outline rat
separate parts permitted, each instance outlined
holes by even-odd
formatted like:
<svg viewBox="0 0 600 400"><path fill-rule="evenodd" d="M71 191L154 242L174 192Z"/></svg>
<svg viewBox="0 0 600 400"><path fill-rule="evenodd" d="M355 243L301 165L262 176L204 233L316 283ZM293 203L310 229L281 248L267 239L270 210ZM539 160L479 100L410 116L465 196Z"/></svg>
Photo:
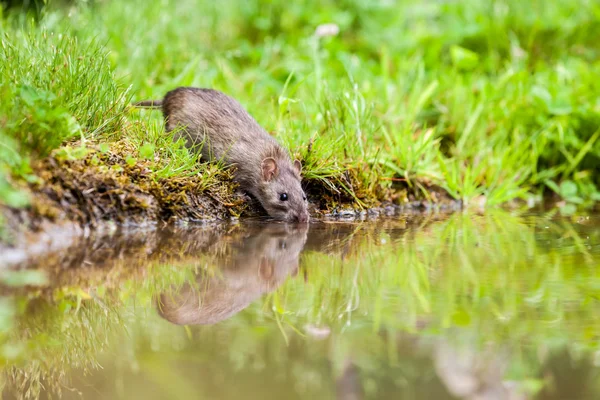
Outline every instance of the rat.
<svg viewBox="0 0 600 400"><path fill-rule="evenodd" d="M162 100L141 101L132 105L144 108L161 108L165 119L167 132L174 132L174 141L184 137L188 148L201 152L203 160L223 160L226 165L235 166L234 179L242 189L256 198L271 217L283 221L307 223L309 219L306 195L301 186L301 163L297 160L292 161L288 153L272 136L268 134L237 100L219 91L205 88L179 87L168 92Z"/></svg>

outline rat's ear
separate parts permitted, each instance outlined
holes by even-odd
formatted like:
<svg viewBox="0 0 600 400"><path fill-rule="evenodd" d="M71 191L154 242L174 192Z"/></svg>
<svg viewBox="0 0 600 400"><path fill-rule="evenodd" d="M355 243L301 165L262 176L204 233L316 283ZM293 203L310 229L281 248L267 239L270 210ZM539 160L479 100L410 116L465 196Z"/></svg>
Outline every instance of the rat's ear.
<svg viewBox="0 0 600 400"><path fill-rule="evenodd" d="M277 175L278 171L278 167L276 162L274 158L270 157L268 157L263 160L261 164L262 172L262 176L264 180L268 182L270 181Z"/></svg>
<svg viewBox="0 0 600 400"><path fill-rule="evenodd" d="M298 176L300 176L302 169L302 165L300 161L298 160L294 160L293 166L295 171L297 172Z"/></svg>
<svg viewBox="0 0 600 400"><path fill-rule="evenodd" d="M268 281L273 277L275 269L275 263L271 260L264 256L262 256L259 265L259 275L264 281Z"/></svg>

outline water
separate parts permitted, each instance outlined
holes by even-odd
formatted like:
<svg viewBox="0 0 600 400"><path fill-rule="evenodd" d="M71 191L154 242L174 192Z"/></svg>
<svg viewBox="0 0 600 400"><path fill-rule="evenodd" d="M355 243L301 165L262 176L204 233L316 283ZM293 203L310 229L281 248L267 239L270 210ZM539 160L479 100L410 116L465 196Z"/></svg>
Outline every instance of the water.
<svg viewBox="0 0 600 400"><path fill-rule="evenodd" d="M99 399L231 398L434 399L600 399L600 216L521 215L498 211L481 215L467 214L410 216L372 222L322 222L305 229L278 224L237 224L119 233L85 239L68 248L28 262L28 269L1 274L4 286L0 304L0 357L5 398L30 396Z"/></svg>

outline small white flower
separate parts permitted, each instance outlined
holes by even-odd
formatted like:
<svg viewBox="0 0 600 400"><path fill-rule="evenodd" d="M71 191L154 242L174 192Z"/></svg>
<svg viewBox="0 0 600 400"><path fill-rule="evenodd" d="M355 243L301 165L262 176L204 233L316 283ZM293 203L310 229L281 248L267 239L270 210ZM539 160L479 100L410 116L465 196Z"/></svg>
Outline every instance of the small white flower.
<svg viewBox="0 0 600 400"><path fill-rule="evenodd" d="M338 25L334 23L328 23L326 24L322 24L317 27L315 31L315 36L320 38L323 37L331 36L335 36L338 34L340 30Z"/></svg>

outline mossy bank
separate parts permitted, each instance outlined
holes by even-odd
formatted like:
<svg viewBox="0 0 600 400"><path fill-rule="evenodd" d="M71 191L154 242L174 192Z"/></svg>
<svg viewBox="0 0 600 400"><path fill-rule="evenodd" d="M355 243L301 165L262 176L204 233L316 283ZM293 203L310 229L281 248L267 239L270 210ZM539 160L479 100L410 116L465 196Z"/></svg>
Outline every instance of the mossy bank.
<svg viewBox="0 0 600 400"><path fill-rule="evenodd" d="M90 229L103 229L116 225L152 228L165 223L177 224L223 222L244 218L265 218L266 214L257 201L239 190L232 179L232 171L214 163L202 164L202 172L189 176L176 176L157 178L152 172L156 160L134 159L124 144L117 142L109 149L100 149L96 146L80 147L66 147L32 163L31 183L14 186L30 198L29 204L18 208L4 206L0 207L4 220L3 241L7 244L23 244L37 237L36 232L42 232L62 227L76 236L84 234ZM349 173L338 178L342 183L338 188L335 184L325 185L319 181L306 181L312 217L335 216L345 217L376 216L380 213L392 214L402 211L428 209L434 207L449 211L460 207L460 203L434 191L426 198L418 199L403 189L385 191L386 199L352 197L347 191L356 185L355 178ZM430 202L433 197L437 203Z"/></svg>
<svg viewBox="0 0 600 400"><path fill-rule="evenodd" d="M406 205L419 200L435 204L451 198L461 204L496 207L517 201L532 205L552 196L565 214L596 206L600 197L600 129L599 86L600 52L596 38L598 6L595 2L565 2L542 6L534 2L476 0L466 3L335 1L296 4L229 0L216 6L213 2L190 0L175 2L51 2L34 16L14 10L4 11L0 21L0 202L4 208L27 210L49 218L69 218L88 226L98 219L124 223L159 220L238 217L257 210L235 195L227 170L203 162L165 134L160 114L130 110L131 101L160 97L177 86L213 87L235 98L303 164L304 181L315 211L364 210L384 204Z"/></svg>

